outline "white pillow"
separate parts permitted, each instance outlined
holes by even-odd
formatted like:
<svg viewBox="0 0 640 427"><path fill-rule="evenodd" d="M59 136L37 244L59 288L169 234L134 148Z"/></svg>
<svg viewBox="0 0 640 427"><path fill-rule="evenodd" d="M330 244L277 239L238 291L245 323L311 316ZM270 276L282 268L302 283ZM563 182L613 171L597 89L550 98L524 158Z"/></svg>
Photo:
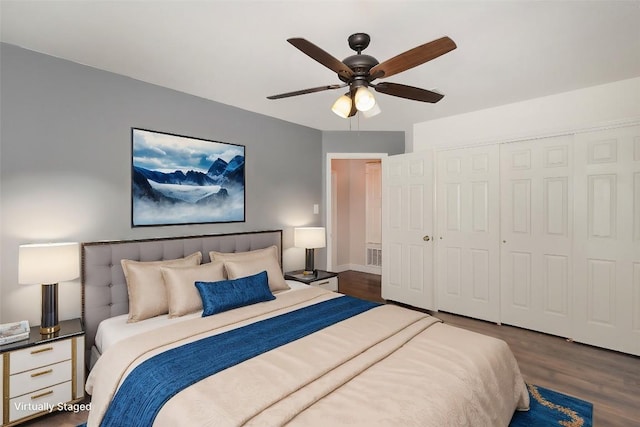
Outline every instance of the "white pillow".
<svg viewBox="0 0 640 427"><path fill-rule="evenodd" d="M291 289L286 283L279 264L277 260L270 256L266 256L236 261L236 260L225 261L224 265L229 279L235 279L250 276L265 271L267 272L269 287L272 292Z"/></svg>
<svg viewBox="0 0 640 427"><path fill-rule="evenodd" d="M269 256L272 257L279 263L279 255L277 246L274 245L266 248L243 252L235 252L229 253L213 251L208 252L211 260L232 261L240 261L252 259L261 258Z"/></svg>
<svg viewBox="0 0 640 427"><path fill-rule="evenodd" d="M195 281L214 282L225 280L224 265L223 261L212 261L212 262L194 266L162 266L160 269L167 290L169 318L177 317L198 311L203 309L202 300L198 290L195 285Z"/></svg>
<svg viewBox="0 0 640 427"><path fill-rule="evenodd" d="M129 297L129 316L127 322L131 323L168 313L168 301L166 289L160 269L163 266L194 266L200 264L202 257L202 252L197 252L184 258L169 260L147 262L128 260L120 260L126 279Z"/></svg>

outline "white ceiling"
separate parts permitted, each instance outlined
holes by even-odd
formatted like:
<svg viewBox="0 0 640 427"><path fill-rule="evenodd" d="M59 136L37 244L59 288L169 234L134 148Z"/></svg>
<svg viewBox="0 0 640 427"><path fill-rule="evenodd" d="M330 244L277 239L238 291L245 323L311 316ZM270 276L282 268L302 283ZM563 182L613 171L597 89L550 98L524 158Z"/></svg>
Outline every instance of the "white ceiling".
<svg viewBox="0 0 640 427"><path fill-rule="evenodd" d="M640 76L640 1L343 1L164 1L150 0L128 1L64 1L0 0L1 38L4 42L245 109L322 130L410 130L413 123L624 79ZM383 61L409 49L447 34L459 48L441 57L406 72L390 77L390 81L444 92L445 99L434 105L377 94L382 114L372 118L340 119L329 110L332 103L341 93L340 89L277 100L266 100L269 95L340 82L336 75L286 42L289 37L304 37L340 60L352 54L346 38L354 32L365 32L371 35L371 45L363 52Z"/></svg>

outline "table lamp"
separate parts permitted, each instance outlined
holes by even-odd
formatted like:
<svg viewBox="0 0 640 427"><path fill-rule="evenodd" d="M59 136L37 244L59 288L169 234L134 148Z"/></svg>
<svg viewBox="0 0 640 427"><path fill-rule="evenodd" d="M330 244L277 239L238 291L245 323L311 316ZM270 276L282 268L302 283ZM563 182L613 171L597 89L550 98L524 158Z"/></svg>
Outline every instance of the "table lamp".
<svg viewBox="0 0 640 427"><path fill-rule="evenodd" d="M40 334L45 335L52 334L60 330L58 322L58 282L68 281L79 277L79 244L74 242L67 243L28 244L19 246L19 255L18 278L19 283L24 285L41 284L42 296Z"/></svg>
<svg viewBox="0 0 640 427"><path fill-rule="evenodd" d="M303 274L306 275L311 275L315 273L314 264L314 248L322 248L326 246L326 233L324 227L296 227L294 230L294 246L302 248L305 248L305 268Z"/></svg>

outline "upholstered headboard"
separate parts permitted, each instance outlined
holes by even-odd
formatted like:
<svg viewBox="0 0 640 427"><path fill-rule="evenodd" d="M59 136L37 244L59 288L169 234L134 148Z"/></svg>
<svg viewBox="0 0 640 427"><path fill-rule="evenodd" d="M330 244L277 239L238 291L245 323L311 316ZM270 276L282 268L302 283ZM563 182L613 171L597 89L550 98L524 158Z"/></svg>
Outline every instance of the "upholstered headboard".
<svg viewBox="0 0 640 427"><path fill-rule="evenodd" d="M180 258L198 251L203 253L202 263L209 262L209 251L230 252L242 252L276 245L279 249L280 263L282 267L282 230L265 231L225 234L134 240L88 242L82 243L82 315L86 334L85 343L87 353L85 360L91 360L90 354L99 323L103 320L111 317L128 313L128 295L126 283L120 260L125 259L140 261L154 261Z"/></svg>

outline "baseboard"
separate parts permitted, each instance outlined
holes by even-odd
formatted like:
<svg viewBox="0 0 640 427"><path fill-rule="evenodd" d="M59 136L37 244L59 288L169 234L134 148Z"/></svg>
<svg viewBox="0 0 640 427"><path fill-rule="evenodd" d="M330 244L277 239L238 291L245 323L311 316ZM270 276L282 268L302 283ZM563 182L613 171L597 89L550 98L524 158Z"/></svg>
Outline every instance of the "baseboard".
<svg viewBox="0 0 640 427"><path fill-rule="evenodd" d="M333 270L335 272L342 272L351 270L366 273L381 275L381 267L369 266L354 264L345 264L334 267Z"/></svg>

